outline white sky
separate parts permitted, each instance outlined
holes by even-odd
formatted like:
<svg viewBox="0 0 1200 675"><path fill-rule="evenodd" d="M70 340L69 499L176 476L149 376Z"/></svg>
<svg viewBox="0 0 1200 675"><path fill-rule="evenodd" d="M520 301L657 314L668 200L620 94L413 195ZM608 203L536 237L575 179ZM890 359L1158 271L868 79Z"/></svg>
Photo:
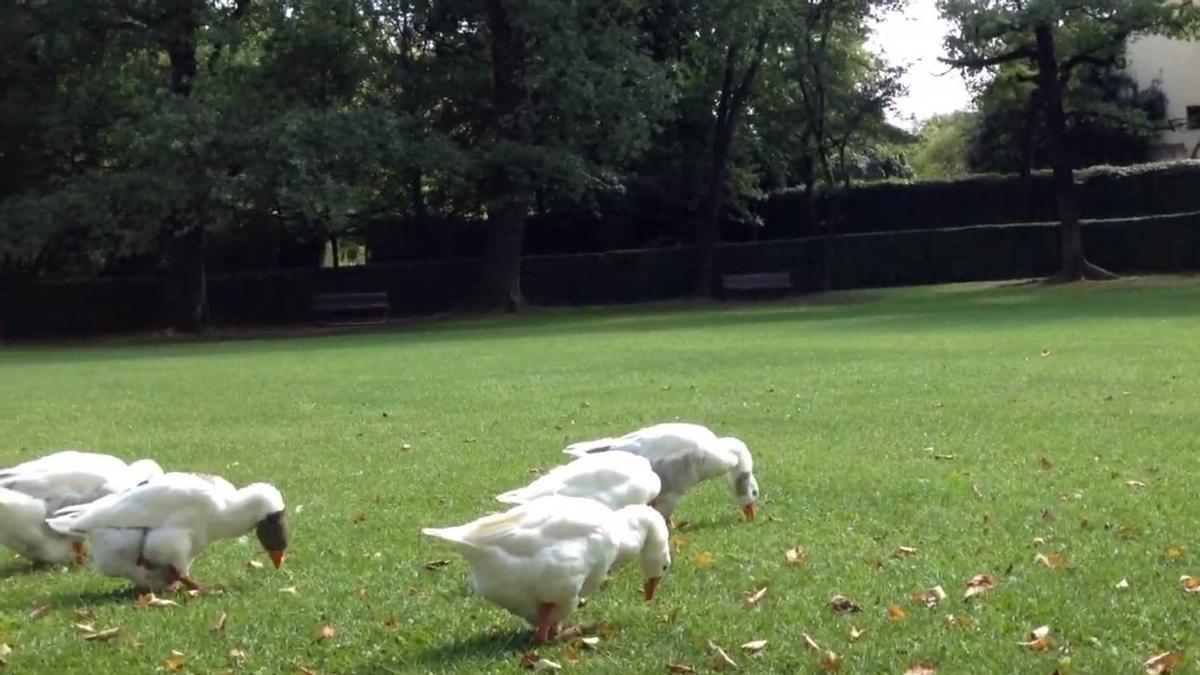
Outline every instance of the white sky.
<svg viewBox="0 0 1200 675"><path fill-rule="evenodd" d="M971 98L964 81L957 72L936 60L944 54L942 42L949 25L939 17L934 0L909 0L905 8L886 17L877 27L871 43L875 51L885 57L892 64L909 66L904 81L908 88L908 94L897 102L897 110L890 115L893 122L911 128L911 120L923 120L933 115L947 113L972 107Z"/></svg>

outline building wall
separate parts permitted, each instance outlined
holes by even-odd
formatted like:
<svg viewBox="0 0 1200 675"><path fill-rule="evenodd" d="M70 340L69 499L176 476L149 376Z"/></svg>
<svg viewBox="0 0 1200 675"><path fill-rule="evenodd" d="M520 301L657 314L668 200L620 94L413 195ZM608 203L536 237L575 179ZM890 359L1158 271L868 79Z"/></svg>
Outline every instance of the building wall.
<svg viewBox="0 0 1200 675"><path fill-rule="evenodd" d="M1144 87L1157 79L1167 98L1168 116L1175 124L1175 130L1164 132L1155 148L1156 159L1200 158L1200 128L1188 128L1187 110L1189 106L1200 106L1200 42L1177 40L1155 35L1134 38L1127 47L1127 71Z"/></svg>

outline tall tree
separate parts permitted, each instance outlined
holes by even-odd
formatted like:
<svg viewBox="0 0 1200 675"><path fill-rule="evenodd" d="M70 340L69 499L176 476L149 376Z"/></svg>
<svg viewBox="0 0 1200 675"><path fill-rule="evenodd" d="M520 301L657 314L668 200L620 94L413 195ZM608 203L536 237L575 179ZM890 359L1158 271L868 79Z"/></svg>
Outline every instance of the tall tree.
<svg viewBox="0 0 1200 675"><path fill-rule="evenodd" d="M1121 54L1126 40L1133 34L1182 32L1195 26L1196 10L1188 3L1177 4L1153 0L1096 0L1084 3L1067 0L938 0L941 13L956 26L956 32L946 38L947 64L973 71L994 68L1004 63L1024 62L1032 65L1036 72L1037 102L1041 105L1048 152L1053 170L1061 235L1061 269L1052 279L1058 281L1113 278L1113 274L1089 262L1084 251L1079 206L1073 171L1074 162L1067 132L1067 119L1064 109L1064 93L1074 74L1085 64L1112 64Z"/></svg>

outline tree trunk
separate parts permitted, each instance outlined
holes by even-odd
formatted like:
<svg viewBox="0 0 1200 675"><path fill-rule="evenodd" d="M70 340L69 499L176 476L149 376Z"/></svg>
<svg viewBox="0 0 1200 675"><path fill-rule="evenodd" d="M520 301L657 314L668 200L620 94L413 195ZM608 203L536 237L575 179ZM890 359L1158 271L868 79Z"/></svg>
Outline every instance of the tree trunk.
<svg viewBox="0 0 1200 675"><path fill-rule="evenodd" d="M1025 219L1032 220L1034 215L1033 210L1033 186L1032 175L1033 151L1036 127L1038 116L1039 100L1036 88L1031 94L1026 111L1021 140L1021 165L1019 173L1019 178L1021 201L1021 212Z"/></svg>
<svg viewBox="0 0 1200 675"><path fill-rule="evenodd" d="M475 300L478 308L486 311L501 310L515 312L525 304L520 285L521 261L526 221L530 199L526 186L506 165L498 164L491 169L489 213L489 238ZM497 139L515 144L526 144L527 135L522 114L527 98L525 37L511 21L504 0L488 0L488 24L490 29L493 85L492 97Z"/></svg>
<svg viewBox="0 0 1200 675"><path fill-rule="evenodd" d="M1066 139L1066 128L1053 27L1041 23L1035 28L1039 94L1044 110L1048 143L1050 150L1061 237L1061 270L1050 280L1063 282L1087 279L1104 279L1115 278L1113 274L1088 262L1084 253L1078 198L1073 173L1073 160Z"/></svg>
<svg viewBox="0 0 1200 675"><path fill-rule="evenodd" d="M765 24L759 31L748 67L734 88L734 76L741 49L736 42L727 48L725 68L714 127L710 175L705 198L699 218L697 236L698 258L697 273L693 286L696 297L712 296L717 246L719 242L719 227L729 160L741 112L750 97L764 53L769 30Z"/></svg>
<svg viewBox="0 0 1200 675"><path fill-rule="evenodd" d="M170 273L171 326L178 332L193 333L202 331L209 320L206 287L206 232L203 226L178 224L168 249L168 262Z"/></svg>
<svg viewBox="0 0 1200 675"><path fill-rule="evenodd" d="M329 236L330 247L332 260L332 267L336 269L340 267L340 255L338 238L336 234L331 233Z"/></svg>
<svg viewBox="0 0 1200 675"><path fill-rule="evenodd" d="M203 224L185 222L191 219L188 206L184 205L175 209L170 220L173 237L168 255L172 279L173 327L176 331L192 333L201 331L206 327L208 316L205 264L206 234ZM196 34L198 27L197 9L192 2L182 2L176 9L170 25L171 35L165 44L171 67L169 92L172 98L181 101L189 99L197 75Z"/></svg>
<svg viewBox="0 0 1200 675"><path fill-rule="evenodd" d="M418 225L424 225L427 210L423 192L423 174L422 169L418 168L413 170L409 178L410 182L411 200L414 219Z"/></svg>
<svg viewBox="0 0 1200 675"><path fill-rule="evenodd" d="M826 187L824 197L827 206L825 216L824 259L822 283L822 290L829 291L834 288L834 273L836 240L838 220L840 216L839 196L835 192L835 179L829 163L829 150L818 140L818 156L822 172L822 178Z"/></svg>

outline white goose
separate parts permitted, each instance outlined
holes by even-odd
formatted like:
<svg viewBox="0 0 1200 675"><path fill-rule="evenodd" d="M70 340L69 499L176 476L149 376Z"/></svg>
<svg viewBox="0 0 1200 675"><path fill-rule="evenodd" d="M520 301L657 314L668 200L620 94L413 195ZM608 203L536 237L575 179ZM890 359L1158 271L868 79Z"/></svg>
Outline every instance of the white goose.
<svg viewBox="0 0 1200 675"><path fill-rule="evenodd" d="M664 423L647 427L618 438L607 438L571 444L564 453L577 457L612 451L621 451L647 458L661 481L660 495L652 504L671 522L672 515L683 494L695 484L722 475L727 475L734 496L747 519L754 520L759 490L753 471L753 459L747 447L741 440L731 437L720 437L704 426L687 423Z"/></svg>
<svg viewBox="0 0 1200 675"><path fill-rule="evenodd" d="M526 486L497 496L498 501L509 504L522 504L544 496L557 495L593 499L613 509L636 504L646 504L657 497L661 488L661 482L647 459L625 452L607 452L594 455L586 455L567 464L555 467Z"/></svg>
<svg viewBox="0 0 1200 675"><path fill-rule="evenodd" d="M126 577L139 586L156 589L179 582L191 589L202 588L188 576L192 562L212 541L237 537L253 529L277 568L282 565L288 543L283 500L278 490L269 484L257 483L238 489L220 477L183 473L170 473L124 493L107 497L90 504L62 509L46 522L51 528L64 534L90 537L98 571L109 576Z"/></svg>
<svg viewBox="0 0 1200 675"><path fill-rule="evenodd" d="M670 565L667 527L661 515L645 505L632 505L615 511L596 501L577 497L549 496L456 527L423 529L422 533L451 542L471 566L475 592L536 626L535 639L542 643L557 634L558 624L573 612L581 600L595 591L611 570L638 557L645 582L645 599L650 600Z"/></svg>
<svg viewBox="0 0 1200 675"><path fill-rule="evenodd" d="M150 460L140 460L131 464L109 455L71 450L59 452L6 469L0 469L0 544L11 548L32 561L51 563L67 560L73 552L77 564L84 562L84 541L80 537L60 535L44 524L47 517L62 507L88 503L108 495L119 493L163 473L158 464Z"/></svg>

